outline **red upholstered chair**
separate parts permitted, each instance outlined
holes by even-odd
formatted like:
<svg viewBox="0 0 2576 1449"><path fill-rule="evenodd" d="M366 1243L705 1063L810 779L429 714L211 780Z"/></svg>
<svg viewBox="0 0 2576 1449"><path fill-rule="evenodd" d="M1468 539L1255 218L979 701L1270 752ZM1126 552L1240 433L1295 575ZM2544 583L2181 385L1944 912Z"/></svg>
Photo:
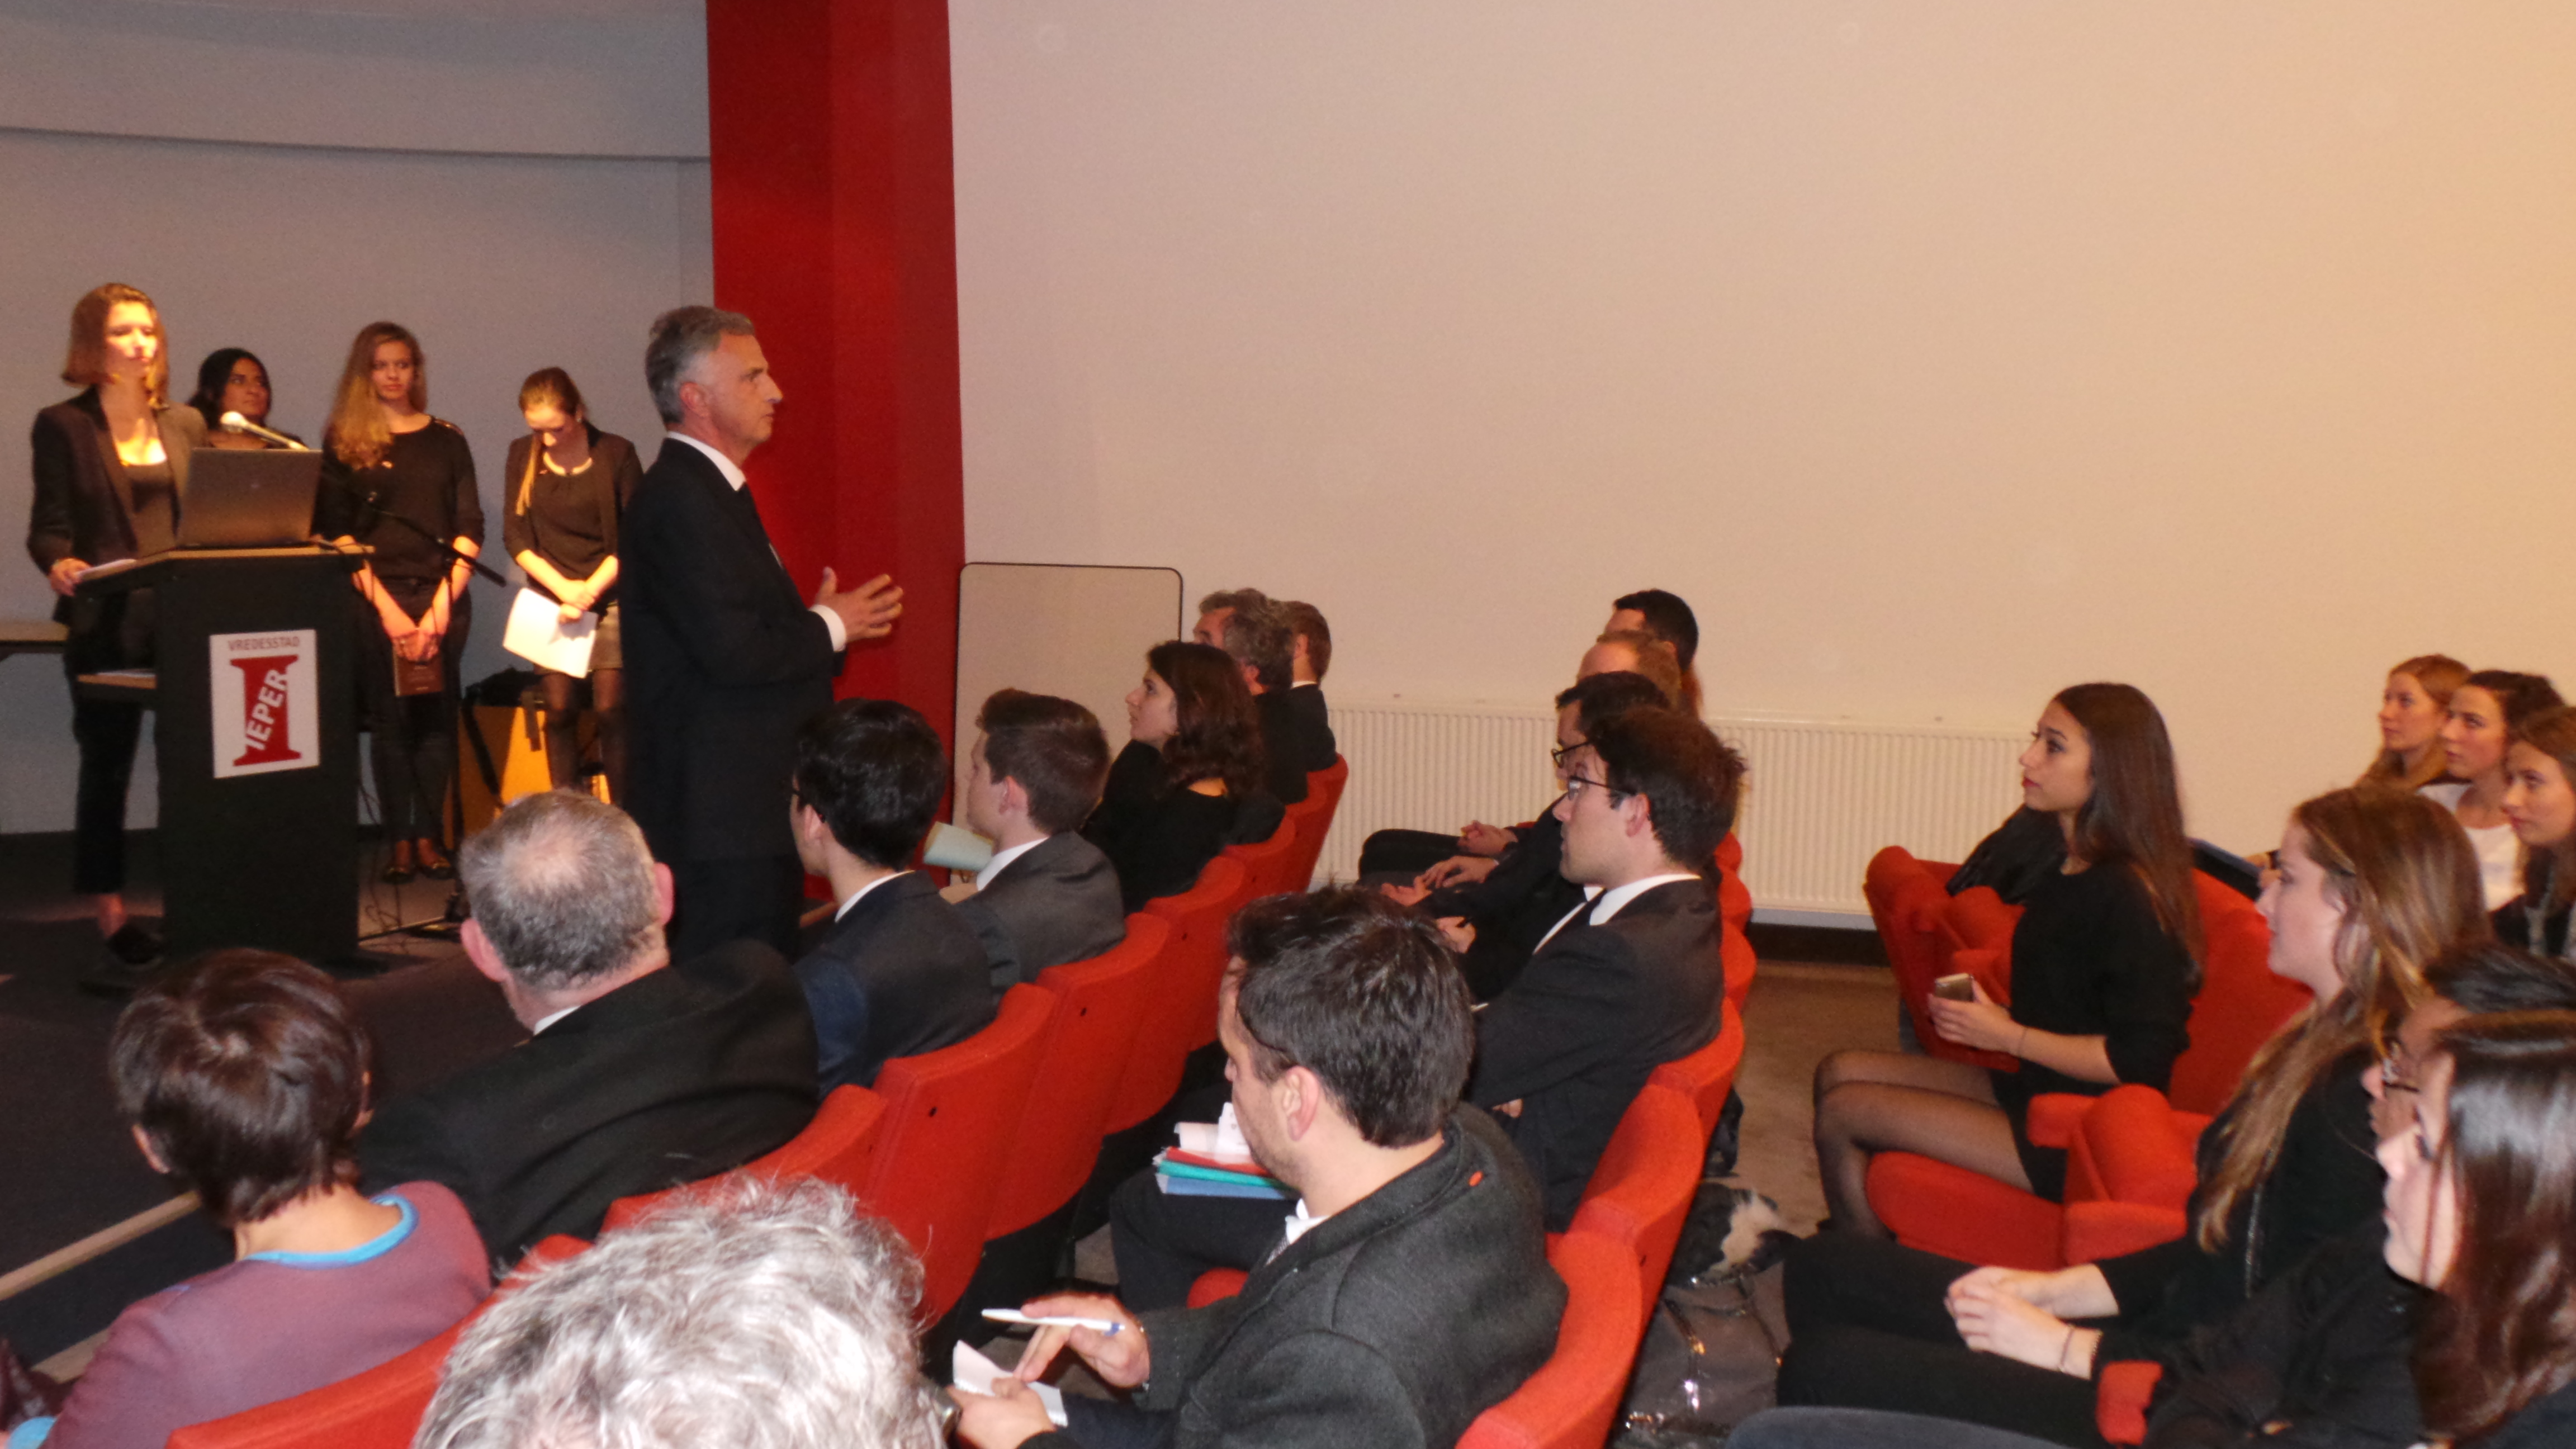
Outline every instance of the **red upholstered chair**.
<svg viewBox="0 0 2576 1449"><path fill-rule="evenodd" d="M1721 960L1724 977L1723 992L1728 1003L1741 1010L1753 984L1758 968L1758 956L1744 930L1731 922L1722 922Z"/></svg>
<svg viewBox="0 0 2576 1449"><path fill-rule="evenodd" d="M1307 800L1289 808L1288 817L1296 829L1296 863L1291 871L1291 889L1303 889L1311 882L1349 777L1348 760L1338 756L1332 767L1308 774L1309 792Z"/></svg>
<svg viewBox="0 0 2576 1449"><path fill-rule="evenodd" d="M1037 1070L1057 998L1051 990L1023 984L1005 994L996 1020L964 1043L885 1063L872 1090L886 1102L883 1140L859 1197L870 1212L886 1220L921 1256L925 1275L922 1320L933 1323L955 1302L973 1275L998 1189Z"/></svg>
<svg viewBox="0 0 2576 1449"><path fill-rule="evenodd" d="M1294 870L1297 846L1294 821L1283 816L1280 824L1270 837L1258 843L1227 847L1221 854L1236 861L1244 868L1251 883L1247 899L1303 888L1306 882L1300 880L1291 885L1288 880Z"/></svg>
<svg viewBox="0 0 2576 1449"><path fill-rule="evenodd" d="M1976 887L1948 899L1934 926L1942 974L1965 973L1974 977L1992 1001L2009 1006L2011 998L2011 940L2023 908L2005 904L1991 888ZM2008 1054L1966 1048L1943 1040L1932 1027L1921 993L1907 998L1907 1008L1916 1015L1919 1042L1930 1055L1996 1070L2018 1071L2019 1061Z"/></svg>
<svg viewBox="0 0 2576 1449"><path fill-rule="evenodd" d="M2147 1411L2154 1391L2162 1377L2163 1365L2148 1361L2116 1361L2103 1365L2097 1387L2097 1429L2107 1443L2125 1445L2144 1443L2147 1427Z"/></svg>
<svg viewBox="0 0 2576 1449"><path fill-rule="evenodd" d="M1719 844L1715 853L1716 863L1723 872L1732 875L1740 873L1743 857L1743 850L1739 837L1731 830Z"/></svg>
<svg viewBox="0 0 2576 1449"><path fill-rule="evenodd" d="M843 1086L829 1094L813 1121L791 1141L736 1171L782 1181L814 1176L856 1193L864 1188L873 1167L886 1107L885 1099L865 1087ZM605 1217L604 1232L619 1229L705 1183L692 1183L655 1193L632 1196L614 1201Z"/></svg>
<svg viewBox="0 0 2576 1449"><path fill-rule="evenodd" d="M1871 1161L1868 1177L1869 1202L1901 1243L1965 1261L2042 1271L2132 1252L2178 1238L2188 1229L2184 1206L2196 1179L2193 1152L2208 1117L2174 1111L2153 1088L2127 1084L2096 1098L2054 1094L2037 1099L2029 1124L2032 1140L2069 1151L2066 1203L2062 1206L1984 1175L1909 1153L1882 1153Z"/></svg>
<svg viewBox="0 0 2576 1449"><path fill-rule="evenodd" d="M2268 967L2269 933L2260 911L2240 894L2203 873L2194 872L2205 937L2203 984L2189 1018L2190 1045L2175 1062L2168 1094L2177 1110L2214 1115L2230 1098L2256 1050L2313 997L2308 988L2274 974Z"/></svg>
<svg viewBox="0 0 2576 1449"><path fill-rule="evenodd" d="M1186 1301L1190 1308L1205 1307L1233 1296L1239 1292L1249 1276L1244 1270L1219 1268L1202 1273L1194 1282Z"/></svg>
<svg viewBox="0 0 2576 1449"><path fill-rule="evenodd" d="M409 1449L438 1386L445 1361L467 1326L514 1290L514 1284L506 1281L471 1315L442 1334L370 1370L305 1393L224 1418L179 1428L166 1441L174 1449ZM522 1261L522 1268L570 1258L590 1246L580 1240L558 1234L539 1242Z"/></svg>
<svg viewBox="0 0 2576 1449"><path fill-rule="evenodd" d="M1566 1284L1569 1295L1551 1358L1507 1398L1479 1416L1460 1439L1458 1449L1598 1449L1607 1441L1637 1355L1642 1334L1627 1310L1641 1297L1651 1297L1660 1284L1641 1284L1634 1259L1621 1244L1578 1229L1551 1243L1548 1258Z"/></svg>
<svg viewBox="0 0 2576 1449"><path fill-rule="evenodd" d="M1691 1103L1703 1141L1714 1131L1741 1064L1746 1038L1740 1011L1731 999L1723 1009L1721 1030L1710 1044L1686 1056L1659 1066L1649 1078L1649 1084L1673 1091Z"/></svg>
<svg viewBox="0 0 2576 1449"><path fill-rule="evenodd" d="M1151 971L1168 947L1173 927L1164 919L1141 912L1128 917L1126 940L1098 958L1047 968L1037 982L1058 998L1042 1042L1036 1080L1044 1086L1028 1093L1005 1163L985 1236L989 1239L1032 1226L1071 1199L1082 1188L1096 1157L1109 1108L1142 1015Z"/></svg>
<svg viewBox="0 0 2576 1449"><path fill-rule="evenodd" d="M1935 980L1949 971L1947 946L1940 938L1940 922L1950 903L1944 884L1955 867L1919 861L1901 846L1887 846L1871 859L1863 882L1865 895L1902 1002L1912 1020L1918 1042L1936 1039L1925 1003Z"/></svg>
<svg viewBox="0 0 2576 1449"><path fill-rule="evenodd" d="M1629 1326L1631 1345L1641 1337L1662 1285L1703 1166L1707 1142L1691 1099L1651 1081L1631 1104L1608 1143L1580 1202L1570 1232L1605 1236L1628 1250L1642 1286Z"/></svg>
<svg viewBox="0 0 2576 1449"><path fill-rule="evenodd" d="M1731 870L1721 870L1717 880L1718 903L1722 920L1734 931L1742 932L1750 925L1754 907L1753 899L1737 874Z"/></svg>
<svg viewBox="0 0 2576 1449"><path fill-rule="evenodd" d="M1147 1119L1163 1107L1178 1087L1189 1052L1215 1038L1216 1000L1226 960L1224 932L1232 913L1251 897L1252 882L1239 861L1222 854L1208 863L1191 892L1149 901L1144 910L1173 927L1171 939L1149 973L1144 1009L1104 1126L1107 1132L1121 1131Z"/></svg>

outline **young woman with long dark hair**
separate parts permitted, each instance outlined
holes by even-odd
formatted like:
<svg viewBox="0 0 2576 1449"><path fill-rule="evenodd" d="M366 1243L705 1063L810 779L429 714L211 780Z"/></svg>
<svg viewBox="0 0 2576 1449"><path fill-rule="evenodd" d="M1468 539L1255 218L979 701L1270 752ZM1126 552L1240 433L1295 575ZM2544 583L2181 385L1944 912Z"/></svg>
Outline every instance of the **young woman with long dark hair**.
<svg viewBox="0 0 2576 1449"><path fill-rule="evenodd" d="M2448 779L2421 787L2422 792L2450 808L2466 831L2481 861L2487 908L2501 908L2521 891L2521 842L2503 810L2507 750L2515 730L2539 712L2563 702L2547 677L2507 670L2480 670L2470 674L2452 694L2441 734Z"/></svg>
<svg viewBox="0 0 2576 1449"><path fill-rule="evenodd" d="M2030 897L2012 940L2012 1006L2008 1011L1978 991L1972 1001L1932 1001L1935 1026L1947 1040L2021 1058L2019 1072L1999 1072L1931 1057L1848 1050L1829 1055L1817 1068L1815 1137L1825 1195L1837 1229L1885 1236L1866 1199L1868 1158L1879 1151L1904 1150L1932 1156L2053 1198L2062 1192L2063 1153L2030 1144L2023 1126L2030 1098L2049 1091L2097 1095L2121 1081L2163 1087L2186 1040L2184 1026L2198 983L2200 920L2168 736L2153 702L2128 684L2092 683L2063 690L2044 710L2022 759L2024 805L2055 816L2067 840L2067 859Z"/></svg>
<svg viewBox="0 0 2576 1449"><path fill-rule="evenodd" d="M479 553L484 525L472 457L461 430L427 412L426 362L416 337L398 323L374 322L353 341L326 430L326 459L315 524L317 534L375 548L371 563L357 571L360 703L372 750L385 837L392 843L384 879L399 884L422 872L440 880L453 877L439 816L454 773L459 661L470 625L469 563L449 560L441 543L470 558ZM403 693L396 684L396 661L435 667L437 688Z"/></svg>
<svg viewBox="0 0 2576 1449"><path fill-rule="evenodd" d="M2457 826L2435 802L2393 789L2346 789L2308 800L2292 812L2261 907L2272 926L2271 969L2310 988L2315 1000L2260 1049L2227 1107L2199 1139L2199 1177L2184 1238L2137 1253L2048 1273L1977 1267L1875 1240L1825 1234L1792 1254L1786 1286L1793 1338L1781 1381L1782 1403L1896 1408L1966 1418L2028 1433L2064 1436L2092 1423L2096 1364L2169 1353L2197 1327L2218 1321L2318 1245L2372 1217L2381 1187L2364 1076L2425 990L2423 972L2441 953L2487 936L2475 860Z"/></svg>
<svg viewBox="0 0 2576 1449"><path fill-rule="evenodd" d="M1081 832L1108 856L1119 873L1125 907L1131 913L1148 900L1189 891L1207 861L1228 845L1265 839L1278 824L1282 808L1263 788L1265 761L1256 708L1240 671L1223 649L1173 640L1150 649L1143 678L1126 699L1132 740L1113 762L1102 800Z"/></svg>

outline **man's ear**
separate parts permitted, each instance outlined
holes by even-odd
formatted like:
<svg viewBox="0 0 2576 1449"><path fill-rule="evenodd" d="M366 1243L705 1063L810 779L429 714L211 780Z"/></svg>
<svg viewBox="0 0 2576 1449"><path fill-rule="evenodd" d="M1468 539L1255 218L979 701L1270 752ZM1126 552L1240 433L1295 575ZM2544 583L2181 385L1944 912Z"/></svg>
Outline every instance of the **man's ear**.
<svg viewBox="0 0 2576 1449"><path fill-rule="evenodd" d="M1311 668L1310 640L1305 634L1292 634L1292 666L1305 665Z"/></svg>
<svg viewBox="0 0 2576 1449"><path fill-rule="evenodd" d="M1024 785L1015 778L1004 777L994 781L999 807L998 813L1006 818L1024 817L1029 814L1030 805L1028 793Z"/></svg>
<svg viewBox="0 0 2576 1449"><path fill-rule="evenodd" d="M1651 801L1643 793L1635 793L1628 796L1626 804L1631 807L1624 812L1623 821L1626 833L1632 839L1642 836L1654 836L1654 826L1651 814Z"/></svg>
<svg viewBox="0 0 2576 1449"><path fill-rule="evenodd" d="M1283 1120L1292 1141L1302 1141L1314 1127L1325 1100L1325 1093L1319 1078L1310 1068L1300 1065L1287 1068L1272 1088L1280 1094L1280 1108Z"/></svg>
<svg viewBox="0 0 2576 1449"><path fill-rule="evenodd" d="M1240 663L1238 667L1247 688L1258 690L1260 683L1258 671L1251 663Z"/></svg>
<svg viewBox="0 0 2576 1449"><path fill-rule="evenodd" d="M469 916L460 929L459 939L470 962L478 972L497 984L507 984L509 974L497 951L476 920ZM667 882L667 871L657 865L656 870L664 870L664 877Z"/></svg>
<svg viewBox="0 0 2576 1449"><path fill-rule="evenodd" d="M673 873L667 865L657 861L652 866L656 906L656 924L667 927L675 912L675 887Z"/></svg>

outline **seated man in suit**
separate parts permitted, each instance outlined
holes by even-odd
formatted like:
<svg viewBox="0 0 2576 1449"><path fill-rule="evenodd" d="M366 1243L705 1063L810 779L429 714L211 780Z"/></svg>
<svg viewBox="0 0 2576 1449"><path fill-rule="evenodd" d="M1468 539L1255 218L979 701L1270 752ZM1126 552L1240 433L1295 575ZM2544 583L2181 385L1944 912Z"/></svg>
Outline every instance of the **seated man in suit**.
<svg viewBox="0 0 2576 1449"><path fill-rule="evenodd" d="M1684 599L1663 589L1644 589L1614 599L1614 609L1603 629L1604 634L1640 630L1672 645L1681 675L1682 689L1678 697L1683 709L1695 717L1702 711L1702 690L1694 665L1700 635L1694 612Z"/></svg>
<svg viewBox="0 0 2576 1449"><path fill-rule="evenodd" d="M1241 670L1258 712L1267 762L1266 789L1284 805L1305 800L1310 773L1331 767L1338 751L1323 711L1320 693L1292 689L1292 664L1296 637L1286 610L1257 590L1245 589L1211 595L1202 602L1202 614L1193 636L1225 650Z"/></svg>
<svg viewBox="0 0 2576 1449"><path fill-rule="evenodd" d="M917 711L894 701L851 699L812 718L798 734L790 820L800 859L809 872L827 877L839 906L823 938L794 968L813 1016L821 1089L872 1084L885 1061L961 1043L992 1020L997 1009L983 948L974 931L927 877L905 865L928 832L948 780L948 761L933 729Z"/></svg>
<svg viewBox="0 0 2576 1449"><path fill-rule="evenodd" d="M462 845L456 863L473 911L460 934L468 958L501 992L532 1039L422 1091L389 1099L361 1136L358 1155L369 1190L424 1178L450 1187L464 1203L490 1252L507 1263L550 1233L594 1237L612 1200L713 1176L780 1146L808 1124L816 1108L814 1039L803 999L784 961L764 944L739 940L675 965L662 935L672 909L671 871L652 860L640 831L624 813L583 793L555 790L523 799Z"/></svg>
<svg viewBox="0 0 2576 1449"><path fill-rule="evenodd" d="M975 892L956 906L982 943L996 993L1037 978L1048 967L1102 955L1124 941L1126 929L1119 880L1109 858L1077 832L1101 795L1111 758L1104 732L1093 713L1075 701L1006 688L988 697L979 713L963 810L970 828L995 840L997 851L977 877Z"/></svg>
<svg viewBox="0 0 2576 1449"><path fill-rule="evenodd" d="M1267 898L1244 909L1229 927L1230 964L1217 1010L1236 1114L1256 1159L1301 1196L1290 1213L1271 1206L1268 1252L1237 1296L1204 1309L1132 1314L1117 1298L1061 1295L1027 1304L1028 1311L1112 1319L1119 1332L1043 1327L993 1397L951 1389L962 1409L957 1436L977 1449L1009 1449L1055 1431L1026 1383L1045 1371L1068 1343L1107 1384L1138 1391L1132 1404L1066 1395L1069 1429L1049 1441L1106 1448L1155 1442L1185 1449L1221 1443L1453 1445L1480 1412L1507 1396L1552 1354L1566 1292L1546 1260L1534 1185L1487 1115L1459 1105L1472 1039L1467 993L1434 929L1416 916L1356 889Z"/></svg>
<svg viewBox="0 0 2576 1449"><path fill-rule="evenodd" d="M1320 686L1330 664L1332 644L1328 623L1315 605L1302 601L1286 601L1280 604L1292 632L1291 681L1287 696L1325 762L1316 769L1329 768L1338 755L1338 747L1329 722L1329 712Z"/></svg>
<svg viewBox="0 0 2576 1449"><path fill-rule="evenodd" d="M1468 1099L1498 1111L1543 1189L1550 1231L1565 1229L1620 1117L1656 1067L1708 1044L1719 1030L1723 990L1721 934L1714 883L1703 875L1732 824L1743 773L1743 760L1697 721L1670 710L1638 709L1603 720L1563 762L1567 789L1552 810L1563 829L1561 873L1592 896L1558 923L1514 981L1477 1016L1478 1057Z"/></svg>

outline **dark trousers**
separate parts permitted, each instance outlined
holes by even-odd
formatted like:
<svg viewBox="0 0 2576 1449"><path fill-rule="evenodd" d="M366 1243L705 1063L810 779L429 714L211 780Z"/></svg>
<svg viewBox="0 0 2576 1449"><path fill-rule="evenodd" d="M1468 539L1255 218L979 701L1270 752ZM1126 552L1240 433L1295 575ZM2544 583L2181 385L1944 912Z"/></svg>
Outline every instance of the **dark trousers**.
<svg viewBox="0 0 2576 1449"><path fill-rule="evenodd" d="M368 731L382 824L388 840L444 839L441 811L454 778L457 762L456 716L462 655L471 622L470 600L461 596L452 603L450 626L441 650L442 691L404 697L394 694L394 652L377 611L361 599L356 606L357 668L361 720ZM388 581L387 587L416 618L429 606L430 591Z"/></svg>
<svg viewBox="0 0 2576 1449"><path fill-rule="evenodd" d="M685 961L738 939L766 942L792 961L798 953L797 922L803 900L804 871L796 856L778 856L668 862L674 878L675 914L670 937L672 959Z"/></svg>
<svg viewBox="0 0 2576 1449"><path fill-rule="evenodd" d="M1731 1449L2045 1449L2046 1441L1989 1427L1929 1417L1870 1410L1787 1408L1763 1412L1737 1426L1726 1440Z"/></svg>
<svg viewBox="0 0 2576 1449"><path fill-rule="evenodd" d="M1191 1286L1202 1273L1219 1267L1250 1271L1280 1245L1293 1201L1166 1195L1150 1168L1126 1179L1111 1197L1109 1212L1120 1300L1135 1311L1184 1306ZM1227 1098L1224 1087L1185 1096L1176 1121L1212 1121Z"/></svg>
<svg viewBox="0 0 2576 1449"><path fill-rule="evenodd" d="M1458 835L1406 829L1381 829L1365 838L1357 868L1362 877L1381 875L1408 880L1442 860L1462 853Z"/></svg>
<svg viewBox="0 0 2576 1449"><path fill-rule="evenodd" d="M1977 1266L1881 1240L1828 1233L1803 1242L1788 1258L1784 1288L1792 1342L1782 1359L1778 1388L1780 1405L1890 1410L1960 1420L2086 1449L2103 1445L2095 1420L2095 1383L1967 1348L1946 1308L1948 1285Z"/></svg>
<svg viewBox="0 0 2576 1449"><path fill-rule="evenodd" d="M132 773L146 714L142 706L81 698L76 676L152 664L152 591L140 590L98 601L97 617L68 641L63 657L67 682L72 688L72 728L79 755L75 804L74 892L93 896L118 892L126 881L124 829Z"/></svg>
<svg viewBox="0 0 2576 1449"><path fill-rule="evenodd" d="M1098 1399L1069 1393L1064 1398L1068 1434L1086 1449L1161 1449L1172 1441L1176 1414L1144 1410L1122 1401Z"/></svg>

